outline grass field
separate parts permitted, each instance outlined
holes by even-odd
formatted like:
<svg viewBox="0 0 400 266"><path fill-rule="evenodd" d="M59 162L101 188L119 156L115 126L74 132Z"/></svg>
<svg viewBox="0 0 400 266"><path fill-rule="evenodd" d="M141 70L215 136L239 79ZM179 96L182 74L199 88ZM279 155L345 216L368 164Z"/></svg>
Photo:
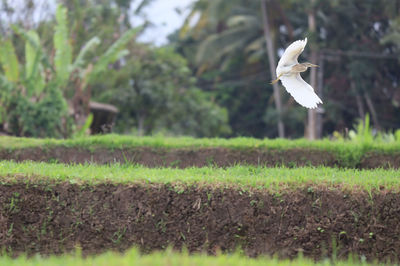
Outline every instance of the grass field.
<svg viewBox="0 0 400 266"><path fill-rule="evenodd" d="M236 185L243 189L248 188L276 189L306 185L312 184L341 185L348 188L355 187L360 187L368 191L382 187L398 191L400 187L400 170L386 170L380 169L370 170L342 169L321 167L285 168L270 168L246 166L237 166L223 169L211 167L179 169L171 168L161 168L151 169L135 165L122 165L118 164L108 165L71 165L29 162L18 163L10 161L0 161L0 174L2 182L13 182L21 179L15 177L25 177L29 180L41 180L65 181L73 183L80 183L84 182L95 184L107 182L124 183L138 182L167 183L203 184Z"/></svg>
<svg viewBox="0 0 400 266"><path fill-rule="evenodd" d="M19 163L12 161L0 161L0 184L4 196L0 197L4 211L0 216L0 235L5 231L5 247L11 247L13 242L22 244L20 250L34 250L36 244L41 253L46 254L46 241L53 241L51 245L58 245L60 240L51 236L50 232L60 232L71 237L71 243L80 237L77 228L87 228L96 223L96 231L89 230L91 235L102 239L106 250L114 250L119 247L113 240L122 227L135 239L140 239L140 234L134 229L141 228L151 233L161 232L157 241L162 241L165 231L172 243L187 243L195 247L197 237L227 229L221 235L214 238L224 237L233 243L244 243L248 253L255 238L245 233L237 235L235 230L240 230L243 226L255 230L253 236L269 237L274 232L274 237L283 237L273 229L282 225L278 217L276 221L265 214L275 211L297 221L294 228L290 222L281 227L289 232L279 243L284 248L285 241L293 242L291 249L306 242L308 238L329 243L332 235L339 236L338 240L345 241L342 247L361 256L360 250L368 251L367 258L399 258L385 248L380 250L379 241L387 241L396 245L397 215L393 216L398 204L396 197L400 191L400 171L392 169L359 170L354 168L368 152L391 155L398 161L400 150L400 142L389 143L365 141L353 142L343 140L335 141L324 140L311 142L307 140L260 140L248 138L220 139L207 139L152 137L135 137L107 135L65 140L0 137L0 151L18 151L14 154L24 153L25 148L37 149L31 155L58 147L70 148L73 155L78 149L87 149L95 154L97 149L126 150L144 147L154 149L163 156L160 150L181 149L192 150L221 147L236 150L252 150L257 149L287 151L292 149L309 150L317 150L333 154L348 169L318 166L296 167L295 162L290 168L282 166L273 167L241 165L221 167L211 164L207 167L174 168L170 165L148 168L128 160L103 165L93 164L67 164L25 161ZM122 255L109 252L98 256L84 258L72 255L44 258L37 256L28 259L24 256L14 259L4 256L0 258L0 265L217 265L368 265L350 260L346 261L325 260L315 264L310 259L285 260L261 257L255 260L239 254L213 256L180 254L167 251L144 255L133 249ZM216 226L226 223L230 226L219 228L207 227L207 233L201 229L201 221L193 237L187 235L182 239L179 230L187 226L183 221L191 221L190 226L206 216L215 215ZM96 202L106 206L126 206L118 198L122 190L127 195L128 209L99 208L91 210ZM255 225L267 221L274 227L269 232L257 231ZM42 217L29 226L25 228L24 217L31 217L31 211ZM61 217L71 219L77 224L72 229L58 222ZM314 246L306 252L320 258L321 247ZM227 223L224 215L230 216L229 209L241 214ZM121 219L120 224L109 224L116 217L126 217L130 219ZM202 206L198 211L192 211L201 197ZM156 238L148 232L146 246ZM273 203L268 203L269 195L279 195ZM348 239L344 240L340 237L343 230L347 231ZM177 205L162 205L172 198ZM140 216L145 220L132 222L131 218ZM230 200L219 202L217 195ZM388 223L393 230L381 229ZM124 244L141 242L127 239ZM187 213L183 212L180 206L188 206ZM139 193L144 193L142 198L134 198ZM296 219L300 214L303 218L300 223ZM370 222L370 217L376 217L375 223ZM315 220L305 222L307 216ZM151 211L153 216L142 216ZM292 195L300 200L291 201ZM147 228L145 224L151 224L153 228ZM210 196L214 201L209 206ZM259 205L264 200L267 205ZM66 149L57 151L62 154ZM95 219L103 219L100 223Z"/></svg>
<svg viewBox="0 0 400 266"><path fill-rule="evenodd" d="M252 165L262 165L275 166L280 164L292 166L307 165L317 165L334 166L350 168L400 168L400 142L389 142L364 140L360 141L349 141L345 140L331 141L327 139L318 141L277 139L273 140L267 139L262 140L250 138L216 139L197 139L186 137L177 138L167 137L139 137L112 135L104 135L64 140L19 138L11 137L0 137L0 158L7 160L13 159L20 160L60 161L66 163L81 163L89 161L99 163L124 162L133 161L150 167L159 166L175 166L179 167L202 166L208 165L211 161L220 166L230 166L238 162L243 163L247 162Z"/></svg>
<svg viewBox="0 0 400 266"><path fill-rule="evenodd" d="M140 147L169 148L183 148L188 147L192 148L213 147L221 147L238 149L255 148L282 149L305 148L341 152L339 151L360 150L365 151L372 150L376 150L384 152L400 152L400 141L390 143L366 141L367 142L356 142L340 140L334 141L327 139L314 141L310 141L305 139L290 140L286 139L259 139L242 137L229 139L213 138L170 137L139 137L125 136L109 134L109 135L94 136L64 140L54 139L42 139L20 138L4 136L0 137L0 148L5 149L13 149L39 147L46 148L58 146L88 148L103 147L113 149Z"/></svg>
<svg viewBox="0 0 400 266"><path fill-rule="evenodd" d="M384 264L362 262L358 260L348 259L347 261L333 260L326 260L316 263L312 260L304 258L300 258L292 260L282 260L275 258L263 258L251 259L238 254L226 255L210 256L198 254L199 255L189 255L186 253L175 253L169 250L148 255L140 255L137 250L133 249L123 254L108 253L93 257L89 257L83 258L78 255L69 255L57 257L53 256L49 258L44 258L37 256L29 259L22 256L17 259L5 257L0 257L0 265L14 266L31 266L38 265L43 266L52 265L76 266L80 265L113 266L135 265L152 266L229 266L259 266L263 265L280 266L292 266L296 265L300 266L313 265L319 266L328 265L346 266L359 265L382 265Z"/></svg>

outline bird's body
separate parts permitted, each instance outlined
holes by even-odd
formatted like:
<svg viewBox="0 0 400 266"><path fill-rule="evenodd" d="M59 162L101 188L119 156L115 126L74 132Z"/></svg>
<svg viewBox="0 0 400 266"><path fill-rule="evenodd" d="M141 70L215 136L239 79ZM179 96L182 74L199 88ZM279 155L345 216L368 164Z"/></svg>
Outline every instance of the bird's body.
<svg viewBox="0 0 400 266"><path fill-rule="evenodd" d="M274 83L280 80L286 89L300 105L311 109L316 108L318 104L322 104L321 99L315 94L314 90L308 83L304 81L300 75L301 72L305 72L309 67L316 67L316 65L307 62L303 63L298 63L298 57L303 51L307 43L307 37L305 40L301 40L293 42L285 51L279 61L276 69L276 73L278 78L271 83Z"/></svg>

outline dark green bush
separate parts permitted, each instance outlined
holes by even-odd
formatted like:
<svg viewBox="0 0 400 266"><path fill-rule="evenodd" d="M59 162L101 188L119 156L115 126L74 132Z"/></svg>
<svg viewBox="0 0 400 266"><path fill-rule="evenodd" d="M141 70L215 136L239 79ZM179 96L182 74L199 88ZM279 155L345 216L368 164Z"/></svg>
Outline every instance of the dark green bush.
<svg viewBox="0 0 400 266"><path fill-rule="evenodd" d="M17 136L40 137L50 137L59 138L68 136L72 129L73 121L68 115L68 106L60 90L52 89L41 99L35 102L20 94L12 96L9 106L8 122L10 133Z"/></svg>

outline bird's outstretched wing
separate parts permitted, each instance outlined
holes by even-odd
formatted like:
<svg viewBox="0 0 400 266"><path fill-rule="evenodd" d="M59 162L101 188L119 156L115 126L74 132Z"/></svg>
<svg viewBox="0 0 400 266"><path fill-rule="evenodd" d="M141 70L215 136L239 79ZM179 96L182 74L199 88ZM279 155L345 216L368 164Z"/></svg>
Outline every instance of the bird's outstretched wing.
<svg viewBox="0 0 400 266"><path fill-rule="evenodd" d="M316 95L313 88L306 82L302 78L299 73L295 74L282 76L280 80L286 89L293 97L299 104L310 109L317 108L317 104L322 104L322 100Z"/></svg>
<svg viewBox="0 0 400 266"><path fill-rule="evenodd" d="M303 39L305 40L299 40L294 42L287 47L283 54L278 63L278 67L283 66L293 65L298 63L298 58L299 56L303 51L307 43L307 38Z"/></svg>

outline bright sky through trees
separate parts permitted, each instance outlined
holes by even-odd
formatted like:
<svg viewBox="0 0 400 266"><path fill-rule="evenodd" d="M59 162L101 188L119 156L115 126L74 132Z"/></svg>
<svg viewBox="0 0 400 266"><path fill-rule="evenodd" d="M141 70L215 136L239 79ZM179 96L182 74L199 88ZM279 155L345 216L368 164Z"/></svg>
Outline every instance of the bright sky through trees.
<svg viewBox="0 0 400 266"><path fill-rule="evenodd" d="M189 10L190 5L195 1L193 0L154 0L154 2L147 7L144 11L147 17L154 25L144 33L140 39L145 42L151 42L157 45L165 44L167 40L167 36L182 25L185 15ZM33 17L34 22L49 18L54 13L57 0L34 0L38 8ZM24 0L15 0L7 2L16 11L11 20L17 20L24 15L20 10L24 10L25 2ZM142 23L142 21L135 18L137 22L133 21L135 25ZM140 1L132 1L134 6L140 3ZM0 13L1 17L6 15L4 13ZM0 3L0 8L2 8L4 4Z"/></svg>
<svg viewBox="0 0 400 266"><path fill-rule="evenodd" d="M189 6L195 1L193 0L156 0L144 11L148 14L148 19L154 23L154 27L146 31L146 33L140 39L147 42L153 42L158 45L163 44L167 41L167 36L182 25L186 14L189 10ZM177 11L177 9L183 13L179 14Z"/></svg>

